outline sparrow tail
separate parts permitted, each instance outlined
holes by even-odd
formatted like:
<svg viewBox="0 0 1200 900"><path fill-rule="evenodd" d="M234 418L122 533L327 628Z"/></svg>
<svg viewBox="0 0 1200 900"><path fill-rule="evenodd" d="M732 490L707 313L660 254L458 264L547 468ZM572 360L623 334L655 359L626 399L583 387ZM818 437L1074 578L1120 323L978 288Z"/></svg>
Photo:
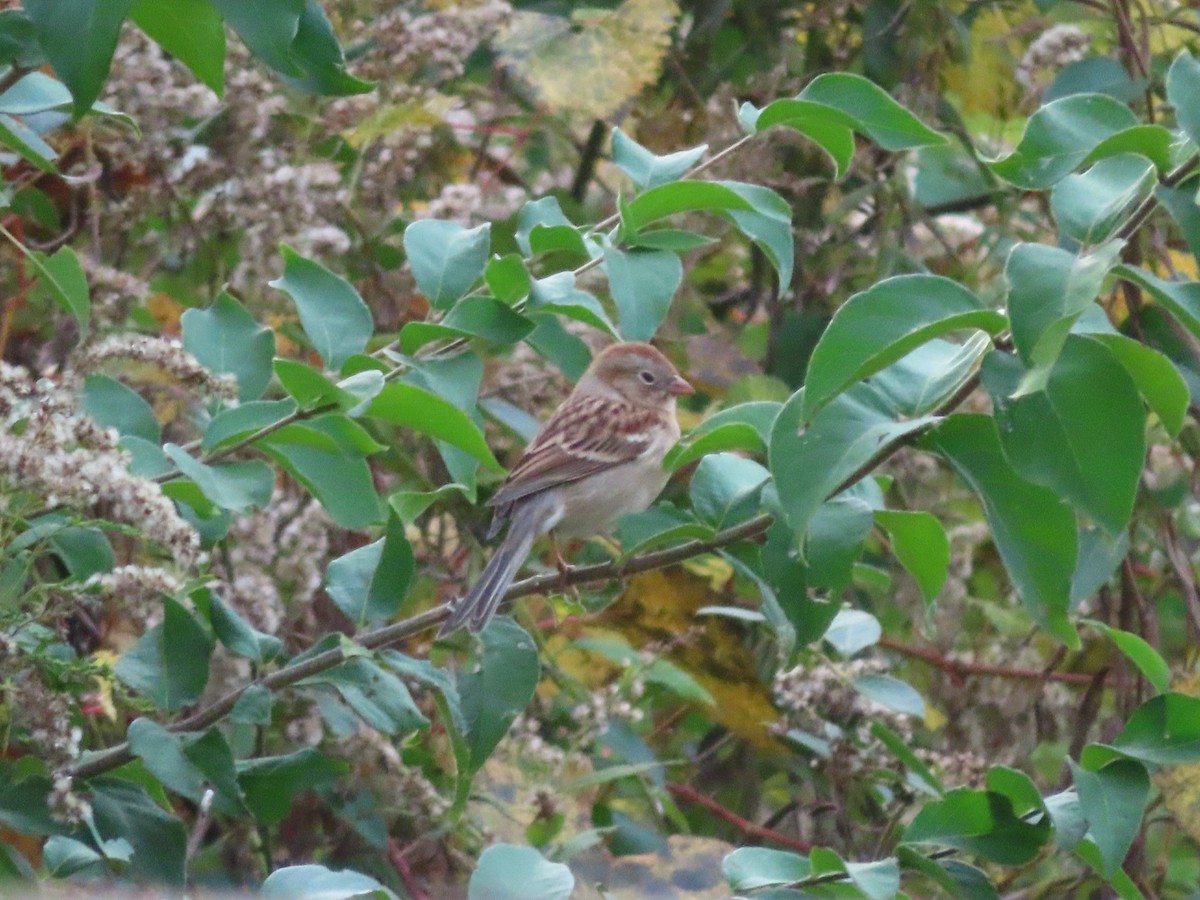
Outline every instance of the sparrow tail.
<svg viewBox="0 0 1200 900"><path fill-rule="evenodd" d="M535 540L542 531L541 525L545 517L543 511L533 504L517 511L504 539L489 561L481 575L464 597L455 605L449 617L438 632L438 637L444 637L465 626L474 633L482 630L493 615L529 554Z"/></svg>

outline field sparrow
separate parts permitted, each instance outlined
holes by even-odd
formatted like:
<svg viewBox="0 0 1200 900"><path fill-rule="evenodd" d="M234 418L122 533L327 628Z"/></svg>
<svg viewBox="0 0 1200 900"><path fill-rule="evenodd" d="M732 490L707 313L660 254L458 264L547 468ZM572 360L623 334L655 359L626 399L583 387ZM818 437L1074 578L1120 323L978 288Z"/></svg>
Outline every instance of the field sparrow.
<svg viewBox="0 0 1200 900"><path fill-rule="evenodd" d="M530 552L535 540L553 529L557 536L589 536L609 531L621 515L644 510L660 492L669 477L662 464L665 453L681 437L676 417L676 398L695 391L663 354L647 343L625 343L609 346L596 357L567 399L558 407L523 453L504 484L488 502L496 508L489 539L508 521L509 530L476 583L454 608L438 635L446 635L464 626L475 632L485 627Z"/></svg>

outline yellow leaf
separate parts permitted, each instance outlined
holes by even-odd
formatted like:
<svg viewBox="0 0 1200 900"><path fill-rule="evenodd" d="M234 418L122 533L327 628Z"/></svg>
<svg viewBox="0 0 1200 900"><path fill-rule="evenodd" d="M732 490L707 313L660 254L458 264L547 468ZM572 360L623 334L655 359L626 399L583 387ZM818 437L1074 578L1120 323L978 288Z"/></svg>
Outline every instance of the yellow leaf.
<svg viewBox="0 0 1200 900"><path fill-rule="evenodd" d="M753 652L743 639L741 630L720 617L694 615L702 607L727 603L729 599L711 588L716 569L698 574L679 568L642 573L631 578L621 598L601 614L605 626L620 633L632 647L669 644L662 656L687 673L713 696L716 705L704 709L731 732L761 748L774 748L778 746L768 727L779 718L767 686L759 677ZM728 582L728 573L722 573L721 584Z"/></svg>
<svg viewBox="0 0 1200 900"><path fill-rule="evenodd" d="M347 142L356 149L361 148L384 136L403 131L417 129L425 130L442 122L454 103L452 98L435 93L417 100L383 105L368 115L352 129L343 133Z"/></svg>
<svg viewBox="0 0 1200 900"><path fill-rule="evenodd" d="M663 57L670 44L670 34L679 11L676 0L626 0L613 10L587 8L575 10L570 19L523 11L515 12L508 26L495 43L502 61L533 88L541 102L553 112L572 112L588 119L606 118L658 77Z"/></svg>

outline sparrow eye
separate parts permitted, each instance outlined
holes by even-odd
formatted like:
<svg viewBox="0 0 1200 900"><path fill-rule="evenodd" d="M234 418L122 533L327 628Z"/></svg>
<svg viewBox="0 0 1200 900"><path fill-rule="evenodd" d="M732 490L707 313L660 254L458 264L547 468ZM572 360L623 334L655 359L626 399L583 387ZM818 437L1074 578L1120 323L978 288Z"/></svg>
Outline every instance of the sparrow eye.
<svg viewBox="0 0 1200 900"><path fill-rule="evenodd" d="M639 378L644 384L651 385L655 383L655 376L649 370L641 370L638 375Z"/></svg>

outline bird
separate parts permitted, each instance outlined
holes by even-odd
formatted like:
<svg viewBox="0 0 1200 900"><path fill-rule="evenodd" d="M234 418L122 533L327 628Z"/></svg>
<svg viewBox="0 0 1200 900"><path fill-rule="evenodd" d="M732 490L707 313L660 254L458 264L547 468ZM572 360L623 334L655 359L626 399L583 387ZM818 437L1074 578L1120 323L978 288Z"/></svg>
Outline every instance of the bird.
<svg viewBox="0 0 1200 900"><path fill-rule="evenodd" d="M662 467L665 454L681 437L676 415L676 398L695 392L667 357L647 342L625 342L609 345L597 355L569 395L551 415L524 450L505 481L487 502L495 511L488 539L493 539L507 522L508 530L476 582L456 604L440 630L439 638L465 627L473 633L484 629L539 537L552 532L552 537L587 537L609 532L620 516L645 510L663 489L670 474Z"/></svg>

